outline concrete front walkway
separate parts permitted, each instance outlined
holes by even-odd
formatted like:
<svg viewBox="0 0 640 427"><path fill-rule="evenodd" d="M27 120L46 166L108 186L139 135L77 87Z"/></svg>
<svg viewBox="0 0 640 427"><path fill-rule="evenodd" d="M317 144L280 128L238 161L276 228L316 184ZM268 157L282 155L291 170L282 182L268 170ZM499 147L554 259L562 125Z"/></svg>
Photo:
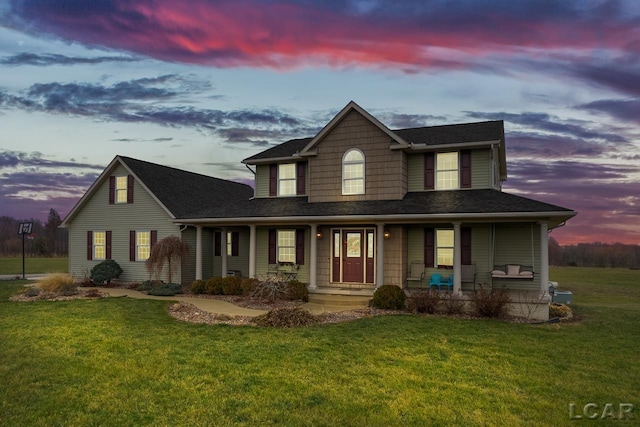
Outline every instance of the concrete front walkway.
<svg viewBox="0 0 640 427"><path fill-rule="evenodd" d="M97 288L102 292L109 294L110 297L127 297L139 299L148 299L183 302L192 304L201 310L216 314L225 314L231 316L247 316L254 317L266 313L265 310L250 309L237 306L228 302L215 299L179 296L179 295L168 297L148 295L144 293L135 290L118 288L102 288ZM94 289L96 288L78 288L83 290Z"/></svg>

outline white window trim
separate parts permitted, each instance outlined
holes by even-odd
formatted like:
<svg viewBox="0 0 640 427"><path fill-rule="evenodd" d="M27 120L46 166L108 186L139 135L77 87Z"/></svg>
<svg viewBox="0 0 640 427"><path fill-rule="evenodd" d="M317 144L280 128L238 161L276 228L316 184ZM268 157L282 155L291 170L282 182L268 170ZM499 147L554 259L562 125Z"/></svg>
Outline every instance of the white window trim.
<svg viewBox="0 0 640 427"><path fill-rule="evenodd" d="M106 260L107 251L106 230L103 230L99 231L93 231L92 234L92 242L93 260ZM99 245L96 242L96 238L100 232L101 233L102 233L104 239L104 243ZM97 254L96 249L100 247L104 248L103 249L104 256L101 257L97 256Z"/></svg>
<svg viewBox="0 0 640 427"><path fill-rule="evenodd" d="M139 248L142 247L148 247L149 249L149 253L150 255L151 245L151 230L136 230L135 235L135 249L136 261L140 261L143 262L147 260L149 258L144 258L144 259L139 256ZM148 233L148 245L141 245L139 242L139 235L142 233Z"/></svg>
<svg viewBox="0 0 640 427"><path fill-rule="evenodd" d="M442 249L449 249L455 251L454 244L455 246L455 236L453 236L452 246L448 246L440 245L438 237L438 231L451 231L453 234L454 230L451 228L440 228L435 230L435 246L434 244L435 252L435 264L433 264L437 267L441 265L448 266L453 266L453 257L451 263L452 264L439 264L439 251Z"/></svg>
<svg viewBox="0 0 640 427"><path fill-rule="evenodd" d="M460 189L460 153L456 151L452 152L448 152L436 153L435 162L435 174L434 178L436 190L451 190ZM438 156L446 154L456 154L455 168L449 169L438 169ZM452 187L443 187L439 184L439 180L438 178L440 173L449 172L453 172L455 171L457 175L456 185Z"/></svg>
<svg viewBox="0 0 640 427"><path fill-rule="evenodd" d="M115 176L115 187L114 202L117 204L124 204L128 203L128 178L127 174L122 176ZM124 188L118 187L118 183L124 180ZM120 200L119 194L124 194L124 199Z"/></svg>
<svg viewBox="0 0 640 427"><path fill-rule="evenodd" d="M276 232L276 260L278 263L283 262L291 262L296 263L296 229L277 229ZM289 232L293 233L293 242L291 246L287 245L280 245L280 233ZM289 248L293 249L293 260L282 260L280 254L280 248Z"/></svg>
<svg viewBox="0 0 640 427"><path fill-rule="evenodd" d="M278 164L277 169L278 174L277 187L277 195L281 197L285 197L296 196L297 192L296 193L297 187L297 170L296 163L284 163ZM285 166L293 166L293 178L282 178L281 168ZM286 194L282 193L280 184L284 182L292 182L293 184L291 192Z"/></svg>
<svg viewBox="0 0 640 427"><path fill-rule="evenodd" d="M348 149L343 155L341 167L342 171L342 195L360 195L365 194L366 182L365 183L366 171L366 159L364 154L361 149L355 148ZM345 166L350 165L357 165L362 164L362 177L345 179ZM362 192L347 192L346 189L346 185L345 185L347 181L357 181L362 180ZM354 151L359 152L362 157L362 160L354 161L349 161L345 160L349 153Z"/></svg>

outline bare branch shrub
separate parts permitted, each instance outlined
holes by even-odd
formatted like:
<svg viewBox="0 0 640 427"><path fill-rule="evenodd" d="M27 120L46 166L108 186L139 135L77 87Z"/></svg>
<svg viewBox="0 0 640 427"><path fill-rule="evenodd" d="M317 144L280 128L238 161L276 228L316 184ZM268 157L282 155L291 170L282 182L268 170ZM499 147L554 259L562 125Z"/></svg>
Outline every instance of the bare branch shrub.
<svg viewBox="0 0 640 427"><path fill-rule="evenodd" d="M145 265L150 274L158 278L166 264L167 274L167 283L172 283L173 273L178 262L189 254L190 248L188 244L176 236L168 236L157 242L151 249L149 258L146 260Z"/></svg>

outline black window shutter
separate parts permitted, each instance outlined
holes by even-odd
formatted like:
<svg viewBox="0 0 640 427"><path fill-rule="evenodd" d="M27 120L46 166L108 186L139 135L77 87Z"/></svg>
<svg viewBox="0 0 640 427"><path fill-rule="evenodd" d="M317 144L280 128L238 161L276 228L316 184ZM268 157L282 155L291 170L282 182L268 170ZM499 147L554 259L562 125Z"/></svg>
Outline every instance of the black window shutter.
<svg viewBox="0 0 640 427"><path fill-rule="evenodd" d="M425 267L434 267L435 249L434 240L435 242L435 230L432 228L424 228L424 257Z"/></svg>
<svg viewBox="0 0 640 427"><path fill-rule="evenodd" d="M131 261L135 261L136 259L136 232L133 230L130 231L129 253L129 260Z"/></svg>
<svg viewBox="0 0 640 427"><path fill-rule="evenodd" d="M134 193L133 194L134 188L134 180L132 175L128 175L127 180L127 203L133 203L133 199Z"/></svg>
<svg viewBox="0 0 640 427"><path fill-rule="evenodd" d="M231 246L231 255L234 256L239 256L239 232L232 232L231 235L231 241L232 239Z"/></svg>
<svg viewBox="0 0 640 427"><path fill-rule="evenodd" d="M304 195L306 192L306 163L302 162L298 162L296 166L297 171L296 182L296 187L297 185L296 191L297 195Z"/></svg>
<svg viewBox="0 0 640 427"><path fill-rule="evenodd" d="M277 196L277 184L278 184L277 180L278 168L277 164L272 164L270 165L269 186L269 196Z"/></svg>
<svg viewBox="0 0 640 427"><path fill-rule="evenodd" d="M221 256L221 232L215 232L214 235L215 233L214 242L215 240L214 247L214 256Z"/></svg>
<svg viewBox="0 0 640 427"><path fill-rule="evenodd" d="M471 150L462 150L460 153L460 184L461 188L471 188Z"/></svg>
<svg viewBox="0 0 640 427"><path fill-rule="evenodd" d="M109 204L114 204L115 202L115 185L116 177L114 176L110 176L109 179Z"/></svg>
<svg viewBox="0 0 640 427"><path fill-rule="evenodd" d="M471 252L471 227L461 227L461 264L465 265L469 265L472 263Z"/></svg>
<svg viewBox="0 0 640 427"><path fill-rule="evenodd" d="M296 230L296 264L300 265L304 265L304 254L305 234L305 230L298 229L300 230Z"/></svg>
<svg viewBox="0 0 640 427"><path fill-rule="evenodd" d="M157 241L157 230L151 230L150 235L150 248L152 248L156 245Z"/></svg>
<svg viewBox="0 0 640 427"><path fill-rule="evenodd" d="M106 259L112 259L112 231L107 231L105 232L106 242Z"/></svg>
<svg viewBox="0 0 640 427"><path fill-rule="evenodd" d="M91 231L87 231L87 260L92 260L93 258L93 232Z"/></svg>
<svg viewBox="0 0 640 427"><path fill-rule="evenodd" d="M269 229L269 240L268 251L269 249L268 258L268 263L270 264L274 264L277 262L276 257L276 230L274 229Z"/></svg>
<svg viewBox="0 0 640 427"><path fill-rule="evenodd" d="M431 190L435 189L435 153L425 153L424 158L424 190Z"/></svg>

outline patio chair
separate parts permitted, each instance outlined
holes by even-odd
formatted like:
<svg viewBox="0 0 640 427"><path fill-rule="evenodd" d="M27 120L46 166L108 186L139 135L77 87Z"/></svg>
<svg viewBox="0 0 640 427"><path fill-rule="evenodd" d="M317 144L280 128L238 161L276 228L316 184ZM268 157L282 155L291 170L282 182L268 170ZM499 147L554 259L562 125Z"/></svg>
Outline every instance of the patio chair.
<svg viewBox="0 0 640 427"><path fill-rule="evenodd" d="M270 277L279 275L278 274L278 265L276 264L268 264L267 276Z"/></svg>
<svg viewBox="0 0 640 427"><path fill-rule="evenodd" d="M444 287L443 286L447 288L447 290L451 290L453 287L453 281L454 277L452 273L448 278L444 279L441 279L441 281L439 287L440 288Z"/></svg>
<svg viewBox="0 0 640 427"><path fill-rule="evenodd" d="M435 273L431 275L429 285L430 288L435 286L436 287L439 289L440 285L442 281L442 277L441 274L437 273Z"/></svg>
<svg viewBox="0 0 640 427"><path fill-rule="evenodd" d="M425 264L419 261L413 261L410 266L409 274L408 274L406 279L407 283L407 287L409 286L409 282L419 282L421 288L424 280L425 270Z"/></svg>

